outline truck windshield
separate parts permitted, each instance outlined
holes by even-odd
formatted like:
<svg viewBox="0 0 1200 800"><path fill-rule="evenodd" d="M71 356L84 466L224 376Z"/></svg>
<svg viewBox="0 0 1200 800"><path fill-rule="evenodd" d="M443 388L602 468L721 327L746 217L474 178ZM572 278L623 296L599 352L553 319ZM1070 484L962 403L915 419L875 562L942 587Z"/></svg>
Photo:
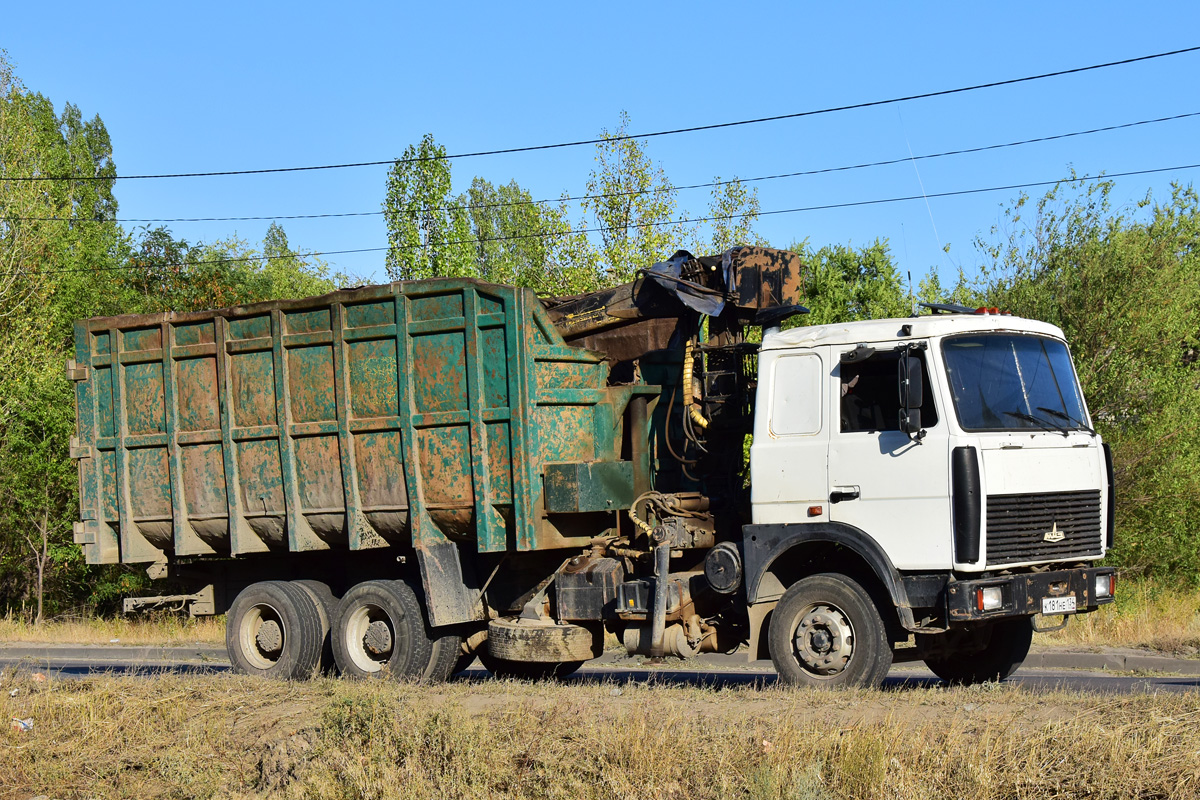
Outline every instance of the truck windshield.
<svg viewBox="0 0 1200 800"><path fill-rule="evenodd" d="M964 430L975 431L1032 428L1055 431L1088 429L1082 398L1067 348L1062 342L1041 336L994 333L950 337L943 342L942 351L959 421Z"/></svg>

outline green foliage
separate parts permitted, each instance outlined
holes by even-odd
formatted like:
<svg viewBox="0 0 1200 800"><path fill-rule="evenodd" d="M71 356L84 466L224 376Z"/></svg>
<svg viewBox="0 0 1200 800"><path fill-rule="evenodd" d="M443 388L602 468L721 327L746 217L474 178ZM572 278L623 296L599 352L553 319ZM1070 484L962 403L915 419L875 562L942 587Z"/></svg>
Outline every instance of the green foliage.
<svg viewBox="0 0 1200 800"><path fill-rule="evenodd" d="M617 284L632 280L636 272L670 256L689 231L681 231L677 225L663 224L676 221L676 191L661 166L653 164L647 154L646 143L628 137L629 116L623 112L617 130L602 129L596 155L597 166L586 184L588 196L583 205L586 214L594 220L600 238L599 255L607 282Z"/></svg>
<svg viewBox="0 0 1200 800"><path fill-rule="evenodd" d="M386 261L387 274L394 280L408 280L439 275L456 275L469 258L469 245L460 244L458 239L468 239L462 213L452 215L449 201L451 190L451 165L445 158L445 148L434 141L432 134L426 134L417 146L410 145L389 172L384 212L389 232L389 249Z"/></svg>
<svg viewBox="0 0 1200 800"><path fill-rule="evenodd" d="M596 151L596 164L587 181L587 194L579 203L580 222L572 225L570 199L566 194L557 204L537 201L515 181L498 185L476 176L467 191L455 196L452 191L452 171L444 149L427 133L419 144L408 146L389 172L383 209L389 232L388 275L393 279L466 276L532 288L542 294L565 295L585 292L631 280L638 269L645 269L682 248L700 254L718 252L737 244L764 243L752 230L759 211L757 191L734 179L714 187L707 216L713 219L709 241L701 240L699 226L684 224L687 214L678 210L677 193L661 166L650 161L646 142L627 137L629 118L623 113L616 131L603 130Z"/></svg>
<svg viewBox="0 0 1200 800"><path fill-rule="evenodd" d="M759 215L760 205L756 190L748 187L736 178L724 181L718 176L712 181L717 185L712 188L709 210L712 230L706 253L722 252L736 245L753 245L768 246L768 242L754 231L753 226Z"/></svg>
<svg viewBox="0 0 1200 800"><path fill-rule="evenodd" d="M475 177L467 193L456 198L456 204L469 218L469 237L474 248L474 258L469 273L489 281L529 287L543 294L565 294L574 290L567 272L559 262L563 255L563 246L572 234L563 208L535 202L530 194L514 181L496 187L481 177Z"/></svg>
<svg viewBox="0 0 1200 800"><path fill-rule="evenodd" d="M251 248L247 242L237 237L194 245L183 239L175 239L169 230L161 227L142 231L137 238L131 240L117 281L121 286L114 296L121 298L120 310L95 310L91 315L106 313L144 313L162 311L188 311L227 307L275 299L310 296L327 292L357 280L333 271L319 258L301 256L290 248L285 231L273 222L268 229L260 251Z"/></svg>
<svg viewBox="0 0 1200 800"><path fill-rule="evenodd" d="M384 212L389 232L389 250L386 262L388 274L394 281L435 277L475 277L494 282L521 285L548 294L587 290L592 284L587 267L564 268L564 257L574 264L582 239L572 232L565 207L538 203L514 181L498 186L476 176L467 191L457 196L452 195L451 166L442 147L428 133L417 146L410 145L389 172Z"/></svg>
<svg viewBox="0 0 1200 800"><path fill-rule="evenodd" d="M61 373L64 362L73 352L73 321L84 317L159 311L184 311L323 293L351 280L318 259L296 255L279 225L269 227L260 253L238 239L191 245L161 228L128 233L116 222L117 202L112 190L117 173L108 132L98 115L87 122L79 109L68 103L59 114L49 99L25 89L0 50L0 176L73 178L48 182L0 181L0 466L0 605L22 607L35 616L42 585L46 615L81 604L105 606L148 583L143 573L125 567L87 568L71 534L78 506L75 464L69 459L68 444L74 429L74 389Z"/></svg>
<svg viewBox="0 0 1200 800"><path fill-rule="evenodd" d="M70 538L72 519L61 512L70 507L75 492L75 465L67 458L66 445L74 431L74 419L69 396L65 396L60 373L43 363L26 372L18 385L7 387L17 392L22 401L13 407L1 433L0 446L4 467L0 474L0 530L6 531L6 546L0 554L0 592L10 596L26 594L31 579L45 586L52 597L68 593L82 582L84 572L81 554ZM29 599L38 609L38 619L42 616L35 591Z"/></svg>
<svg viewBox="0 0 1200 800"><path fill-rule="evenodd" d="M1200 372L1200 203L1193 188L1176 186L1169 201L1154 204L1148 196L1134 213L1113 211L1110 201L1111 183L1101 182L1082 190L1064 182L1032 206L1024 196L1006 214L1006 231L993 230L994 241L980 243L987 260L978 289L986 303L1061 326L1071 344L1079 375L1096 427L1113 447L1118 492L1115 561L1131 571L1200 577L1200 541L1193 522L1200 514Z"/></svg>
<svg viewBox="0 0 1200 800"><path fill-rule="evenodd" d="M814 325L865 319L905 316L910 313L906 288L897 272L888 244L878 240L868 246L858 249L843 245L827 245L815 250L805 241L793 243L789 249L799 254L807 267L803 302L810 310L809 314L792 320L792 325Z"/></svg>

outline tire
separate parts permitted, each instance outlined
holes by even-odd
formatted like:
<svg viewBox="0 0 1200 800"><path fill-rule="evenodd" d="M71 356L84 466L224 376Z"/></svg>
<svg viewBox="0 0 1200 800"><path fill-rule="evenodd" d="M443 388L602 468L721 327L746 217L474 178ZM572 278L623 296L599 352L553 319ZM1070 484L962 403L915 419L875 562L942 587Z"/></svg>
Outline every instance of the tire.
<svg viewBox="0 0 1200 800"><path fill-rule="evenodd" d="M422 677L426 682L444 682L459 671L457 665L464 656L461 655L462 635L455 633L445 633L435 638L430 662Z"/></svg>
<svg viewBox="0 0 1200 800"><path fill-rule="evenodd" d="M320 665L324 631L317 602L302 588L283 581L267 581L253 584L242 591L234 601L227 615L226 636L227 650L233 669L244 674L287 680L304 680L312 677Z"/></svg>
<svg viewBox="0 0 1200 800"><path fill-rule="evenodd" d="M575 672L583 665L584 661L554 662L533 662L517 661L493 656L485 651L479 651L478 657L485 668L496 677L535 681L565 678Z"/></svg>
<svg viewBox="0 0 1200 800"><path fill-rule="evenodd" d="M451 674L452 676L456 676L460 675L468 669L475 661L477 657L477 653L461 654L456 661Z"/></svg>
<svg viewBox="0 0 1200 800"><path fill-rule="evenodd" d="M290 582L306 592L316 605L322 624L322 643L319 670L324 673L336 673L336 663L333 655L331 638L330 633L338 601L327 584L319 581L305 579Z"/></svg>
<svg viewBox="0 0 1200 800"><path fill-rule="evenodd" d="M315 580L304 579L290 582L305 590L315 601L331 623L334 617L338 602L338 598L333 593L328 584Z"/></svg>
<svg viewBox="0 0 1200 800"><path fill-rule="evenodd" d="M883 620L878 609L868 593L854 580L841 574L827 573L807 577L795 583L786 591L772 614L768 632L768 642L772 660L781 679L790 685L821 687L856 686L875 687L881 684L891 666L892 654Z"/></svg>
<svg viewBox="0 0 1200 800"><path fill-rule="evenodd" d="M403 581L376 580L357 584L339 600L331 635L335 660L342 674L354 678L385 677L399 679L423 679L433 666L446 658L442 651L435 660L434 646L437 639L429 634L420 604L411 586Z"/></svg>
<svg viewBox="0 0 1200 800"><path fill-rule="evenodd" d="M997 621L975 632L950 632L939 636L955 637L944 643L938 655L926 657L924 661L931 671L945 682L957 685L967 685L1006 680L1019 668L1029 653L1033 630L1028 617Z"/></svg>

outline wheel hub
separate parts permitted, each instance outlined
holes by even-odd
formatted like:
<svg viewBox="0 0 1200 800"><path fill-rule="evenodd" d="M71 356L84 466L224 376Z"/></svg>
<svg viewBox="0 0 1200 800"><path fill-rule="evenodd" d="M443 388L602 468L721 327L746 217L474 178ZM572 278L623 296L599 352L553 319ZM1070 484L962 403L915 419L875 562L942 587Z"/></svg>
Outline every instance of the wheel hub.
<svg viewBox="0 0 1200 800"><path fill-rule="evenodd" d="M377 620L370 623L363 638L363 644L368 653L376 657L383 656L391 650L393 645L393 639L391 631L385 621Z"/></svg>
<svg viewBox="0 0 1200 800"><path fill-rule="evenodd" d="M823 675L832 675L841 672L849 662L853 652L853 632L845 615L837 608L826 605L816 605L807 610L801 618L794 637L794 646L802 666L812 672Z"/></svg>
<svg viewBox="0 0 1200 800"><path fill-rule="evenodd" d="M259 651L265 655L275 655L282 649L283 641L283 634L280 626L276 620L264 620L258 630L255 637L255 643Z"/></svg>

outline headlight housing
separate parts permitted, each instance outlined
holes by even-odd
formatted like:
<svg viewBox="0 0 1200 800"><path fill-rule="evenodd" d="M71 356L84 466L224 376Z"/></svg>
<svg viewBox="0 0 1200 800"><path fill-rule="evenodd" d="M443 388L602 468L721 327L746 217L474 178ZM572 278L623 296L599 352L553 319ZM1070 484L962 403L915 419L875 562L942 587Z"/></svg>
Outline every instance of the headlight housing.
<svg viewBox="0 0 1200 800"><path fill-rule="evenodd" d="M991 587L981 587L976 590L976 604L977 610L981 612L995 610L1001 608L1003 604L1003 594L1002 587L998 586Z"/></svg>

